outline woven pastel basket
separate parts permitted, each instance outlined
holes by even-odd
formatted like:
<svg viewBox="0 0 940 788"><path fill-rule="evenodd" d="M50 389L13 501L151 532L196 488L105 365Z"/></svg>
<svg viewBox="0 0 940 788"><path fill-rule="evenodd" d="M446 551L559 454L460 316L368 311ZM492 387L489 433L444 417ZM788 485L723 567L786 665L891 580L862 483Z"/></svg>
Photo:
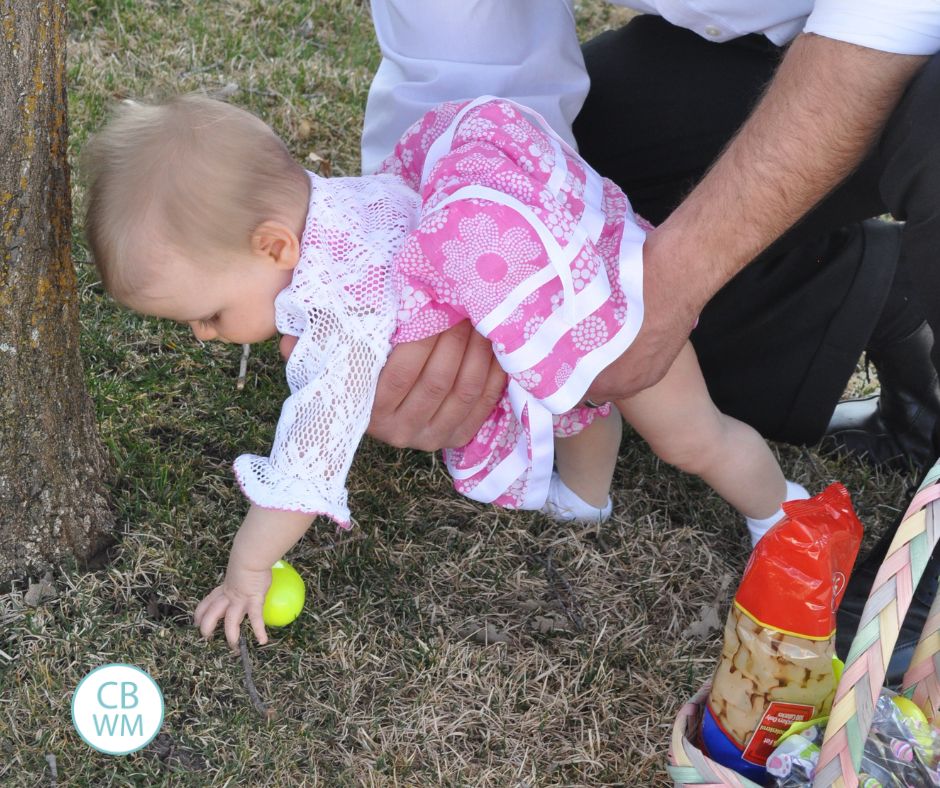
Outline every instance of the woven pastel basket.
<svg viewBox="0 0 940 788"><path fill-rule="evenodd" d="M925 478L908 509L875 579L838 687L824 738L813 788L856 788L859 783L857 773L888 663L914 592L940 536L940 464L939 460ZM709 695L707 685L681 708L673 727L668 770L677 787L694 786L709 788L761 788L756 783L709 759L695 746L698 711ZM922 634L902 683L902 693L907 694L934 720L940 708L940 599L939 593L932 606Z"/></svg>

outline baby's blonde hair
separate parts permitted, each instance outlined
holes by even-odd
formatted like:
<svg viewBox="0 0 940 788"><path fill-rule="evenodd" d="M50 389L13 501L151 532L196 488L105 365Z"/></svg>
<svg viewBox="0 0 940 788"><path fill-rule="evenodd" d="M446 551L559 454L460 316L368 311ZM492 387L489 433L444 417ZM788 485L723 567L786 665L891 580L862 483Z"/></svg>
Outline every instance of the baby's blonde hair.
<svg viewBox="0 0 940 788"><path fill-rule="evenodd" d="M298 205L305 206L309 187L307 175L272 129L249 111L194 93L154 105L126 101L117 106L109 123L90 140L82 156L88 190L85 233L106 289L120 299L132 294L159 273L134 264L151 245L165 244L195 258L199 254L248 249L253 231L266 219L290 220Z"/></svg>

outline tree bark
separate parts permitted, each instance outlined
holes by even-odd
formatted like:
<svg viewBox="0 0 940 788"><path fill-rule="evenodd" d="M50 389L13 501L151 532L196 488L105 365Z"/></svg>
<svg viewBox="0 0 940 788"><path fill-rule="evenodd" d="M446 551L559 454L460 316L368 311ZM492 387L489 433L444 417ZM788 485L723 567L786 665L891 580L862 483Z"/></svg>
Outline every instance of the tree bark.
<svg viewBox="0 0 940 788"><path fill-rule="evenodd" d="M66 0L0 0L0 587L13 578L72 560L83 563L109 543L114 524L105 491L108 461L98 438L92 404L86 390L79 351L78 296L70 251L71 211L67 147L68 132L65 60L66 42Z"/></svg>

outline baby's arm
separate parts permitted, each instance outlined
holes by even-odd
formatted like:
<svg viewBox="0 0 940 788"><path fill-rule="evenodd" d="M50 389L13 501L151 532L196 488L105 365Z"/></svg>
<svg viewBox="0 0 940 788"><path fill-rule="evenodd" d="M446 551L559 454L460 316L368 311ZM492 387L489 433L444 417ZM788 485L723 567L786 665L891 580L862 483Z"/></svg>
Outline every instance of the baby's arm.
<svg viewBox="0 0 940 788"><path fill-rule="evenodd" d="M227 641L233 649L237 648L241 623L247 614L258 643L264 645L267 641L262 615L265 596L271 581L271 568L304 534L313 521L314 515L296 512L267 509L252 505L235 537L224 581L204 598L196 608L194 619L202 635L210 638L220 619L224 619L224 630Z"/></svg>

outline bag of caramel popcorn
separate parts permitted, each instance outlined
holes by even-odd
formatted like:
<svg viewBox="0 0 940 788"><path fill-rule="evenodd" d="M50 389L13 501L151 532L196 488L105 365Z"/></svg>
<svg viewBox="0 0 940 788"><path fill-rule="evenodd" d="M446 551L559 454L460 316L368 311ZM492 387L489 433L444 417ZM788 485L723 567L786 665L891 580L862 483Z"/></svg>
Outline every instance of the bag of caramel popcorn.
<svg viewBox="0 0 940 788"><path fill-rule="evenodd" d="M778 739L793 724L829 714L836 687L831 661L835 653L835 616L861 542L862 530L845 487L837 482L812 499L783 503L786 516L758 542L748 562L725 626L723 650L704 712L701 729L703 750L714 760L761 784L766 779L765 764Z"/></svg>

